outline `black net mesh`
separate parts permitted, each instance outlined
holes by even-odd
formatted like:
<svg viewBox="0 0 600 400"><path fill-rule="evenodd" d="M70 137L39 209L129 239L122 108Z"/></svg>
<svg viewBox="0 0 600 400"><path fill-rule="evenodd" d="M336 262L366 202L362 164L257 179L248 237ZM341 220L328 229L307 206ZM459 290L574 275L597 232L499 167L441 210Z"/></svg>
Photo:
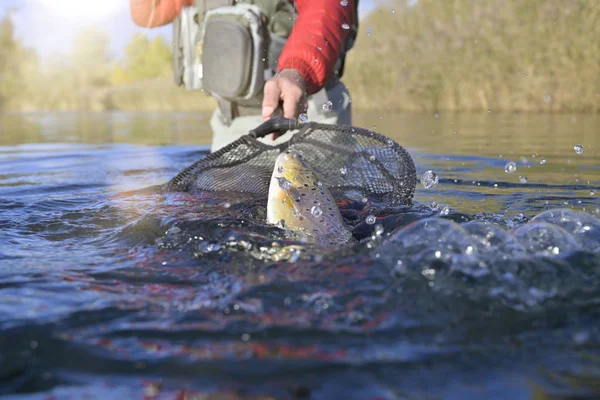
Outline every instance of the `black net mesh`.
<svg viewBox="0 0 600 400"><path fill-rule="evenodd" d="M268 145L248 135L244 136L218 151L209 155L186 168L163 187L163 191L195 192L210 191L240 193L252 193L267 196L271 177L276 159L280 152L288 148L295 149L301 153L336 198L343 198L351 200L360 200L366 197L377 199L395 204L410 204L414 193L416 182L416 170L412 159L405 149L390 139L375 132L357 127L311 123L306 123L288 142L275 146Z"/></svg>

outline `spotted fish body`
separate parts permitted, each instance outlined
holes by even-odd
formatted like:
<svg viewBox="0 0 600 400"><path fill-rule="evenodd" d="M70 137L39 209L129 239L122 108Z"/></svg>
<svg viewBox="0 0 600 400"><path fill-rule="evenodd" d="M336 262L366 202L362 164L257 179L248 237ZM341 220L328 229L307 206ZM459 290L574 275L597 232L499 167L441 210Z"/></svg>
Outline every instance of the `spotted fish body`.
<svg viewBox="0 0 600 400"><path fill-rule="evenodd" d="M270 183L267 208L267 222L295 232L304 236L309 240L318 244L335 246L347 243L352 237L352 233L345 225L333 197L330 192L320 181L314 170L310 167L301 154L294 150L286 150L280 154L276 160Z"/></svg>

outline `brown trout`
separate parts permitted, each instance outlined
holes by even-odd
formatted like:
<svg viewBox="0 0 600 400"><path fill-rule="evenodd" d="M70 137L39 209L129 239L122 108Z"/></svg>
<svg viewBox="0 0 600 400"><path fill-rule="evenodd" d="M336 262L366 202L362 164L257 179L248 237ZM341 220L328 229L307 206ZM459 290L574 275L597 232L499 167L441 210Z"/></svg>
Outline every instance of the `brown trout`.
<svg viewBox="0 0 600 400"><path fill-rule="evenodd" d="M327 246L338 246L346 243L353 237L351 232L345 225L339 210L331 193L322 183L315 172L300 153L294 150L286 150L280 154L276 160L270 183L267 208L267 222L299 234L305 237L308 241Z"/></svg>

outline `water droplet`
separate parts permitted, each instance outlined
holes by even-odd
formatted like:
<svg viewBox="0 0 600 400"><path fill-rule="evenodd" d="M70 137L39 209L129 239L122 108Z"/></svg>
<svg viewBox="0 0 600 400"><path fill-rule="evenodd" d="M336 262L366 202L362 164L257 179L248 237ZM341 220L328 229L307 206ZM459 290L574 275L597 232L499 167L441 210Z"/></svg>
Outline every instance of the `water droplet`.
<svg viewBox="0 0 600 400"><path fill-rule="evenodd" d="M341 0L340 3L343 7L346 7L348 5L348 1L346 0Z"/></svg>
<svg viewBox="0 0 600 400"><path fill-rule="evenodd" d="M517 169L516 163L512 161L510 161L505 165L505 169L504 167L506 173L514 173Z"/></svg>
<svg viewBox="0 0 600 400"><path fill-rule="evenodd" d="M472 254L474 250L473 246L470 246L470 245L466 247L465 252L466 255L470 255Z"/></svg>
<svg viewBox="0 0 600 400"><path fill-rule="evenodd" d="M380 236L384 233L384 229L382 225L381 224L377 224L376 226L375 224L375 229L374 231L376 236Z"/></svg>
<svg viewBox="0 0 600 400"><path fill-rule="evenodd" d="M376 157L373 155L372 154L369 158L370 161L375 161Z"/></svg>
<svg viewBox="0 0 600 400"><path fill-rule="evenodd" d="M547 92L544 96L544 99L545 103L549 104L552 100L552 96L548 93Z"/></svg>
<svg viewBox="0 0 600 400"><path fill-rule="evenodd" d="M519 176L519 179L522 184L526 184L528 181L527 177L523 176Z"/></svg>
<svg viewBox="0 0 600 400"><path fill-rule="evenodd" d="M436 111L435 116L435 118L439 118L439 115Z"/></svg>
<svg viewBox="0 0 600 400"><path fill-rule="evenodd" d="M488 113L491 113L493 111L490 109L488 109Z"/></svg>
<svg viewBox="0 0 600 400"><path fill-rule="evenodd" d="M367 203L368 202L368 198L367 197L363 197L365 198L362 198L362 203Z"/></svg>
<svg viewBox="0 0 600 400"><path fill-rule="evenodd" d="M369 215L365 218L365 222L370 225L374 224L376 221L376 217L373 215Z"/></svg>
<svg viewBox="0 0 600 400"><path fill-rule="evenodd" d="M578 144L574 146L574 150L578 155L582 155L584 152L584 147L582 145Z"/></svg>
<svg viewBox="0 0 600 400"><path fill-rule="evenodd" d="M278 166L277 171L277 172L281 174L285 171L284 170L283 166Z"/></svg>
<svg viewBox="0 0 600 400"><path fill-rule="evenodd" d="M307 123L309 120L307 114L303 113L300 113L298 117L298 121L302 124Z"/></svg>
<svg viewBox="0 0 600 400"><path fill-rule="evenodd" d="M328 101L322 105L322 109L325 111L330 111L332 108L332 102L330 101Z"/></svg>
<svg viewBox="0 0 600 400"><path fill-rule="evenodd" d="M321 181L317 181L317 186L322 187L323 185Z"/></svg>
<svg viewBox="0 0 600 400"><path fill-rule="evenodd" d="M242 341L246 342L250 340L250 335L246 333L242 334L241 337Z"/></svg>
<svg viewBox="0 0 600 400"><path fill-rule="evenodd" d="M322 51L322 47L321 46L317 46L317 49L320 51Z"/></svg>
<svg viewBox="0 0 600 400"><path fill-rule="evenodd" d="M291 252L290 257L288 260L289 263L293 263L297 262L299 258L301 253L299 249L293 249Z"/></svg>
<svg viewBox="0 0 600 400"><path fill-rule="evenodd" d="M450 210L449 206L445 205L444 205L440 212L440 215L445 216L449 215L450 211Z"/></svg>
<svg viewBox="0 0 600 400"><path fill-rule="evenodd" d="M592 189L592 191L591 189L589 195L591 196L595 196L596 192Z"/></svg>
<svg viewBox="0 0 600 400"><path fill-rule="evenodd" d="M351 27L346 23L343 23L342 26L343 29L347 30Z"/></svg>
<svg viewBox="0 0 600 400"><path fill-rule="evenodd" d="M395 9L393 9L391 10L392 14L395 14L396 10L395 12Z"/></svg>
<svg viewBox="0 0 600 400"><path fill-rule="evenodd" d="M394 142L393 140L388 138L386 141L387 145L391 147L392 145L393 147Z"/></svg>
<svg viewBox="0 0 600 400"><path fill-rule="evenodd" d="M287 179L283 178L278 178L277 177L280 188L287 191L288 190L292 187L292 184Z"/></svg>
<svg viewBox="0 0 600 400"><path fill-rule="evenodd" d="M588 332L582 331L581 331L573 334L573 340L576 344L580 345L585 343L588 341L589 337L590 336Z"/></svg>
<svg viewBox="0 0 600 400"><path fill-rule="evenodd" d="M344 176L347 174L347 168L344 166L340 168L340 173L343 177Z"/></svg>
<svg viewBox="0 0 600 400"><path fill-rule="evenodd" d="M427 189L429 189L434 187L438 184L439 180L439 178L436 173L430 170L429 170L422 174L420 182Z"/></svg>
<svg viewBox="0 0 600 400"><path fill-rule="evenodd" d="M322 214L323 213L321 209L317 206L313 206L311 209L311 214L316 217L320 217Z"/></svg>
<svg viewBox="0 0 600 400"><path fill-rule="evenodd" d="M541 158L540 160L540 164L542 165L546 164L547 160L545 158Z"/></svg>

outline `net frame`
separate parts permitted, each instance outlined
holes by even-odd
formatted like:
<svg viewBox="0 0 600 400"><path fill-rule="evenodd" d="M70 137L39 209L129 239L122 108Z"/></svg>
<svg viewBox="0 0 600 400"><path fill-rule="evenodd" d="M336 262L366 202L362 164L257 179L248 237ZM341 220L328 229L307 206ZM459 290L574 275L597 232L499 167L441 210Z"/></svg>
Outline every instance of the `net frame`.
<svg viewBox="0 0 600 400"><path fill-rule="evenodd" d="M162 192L208 192L253 193L267 198L269 185L276 158L280 152L290 148L299 151L315 171L323 183L332 193L335 199L358 200L375 198L396 205L411 205L417 181L415 165L409 153L401 146L390 138L371 130L345 125L333 125L310 122L301 125L300 129L287 141L273 146L258 139L256 132L252 131L217 151L193 163L174 177L162 187Z"/></svg>

